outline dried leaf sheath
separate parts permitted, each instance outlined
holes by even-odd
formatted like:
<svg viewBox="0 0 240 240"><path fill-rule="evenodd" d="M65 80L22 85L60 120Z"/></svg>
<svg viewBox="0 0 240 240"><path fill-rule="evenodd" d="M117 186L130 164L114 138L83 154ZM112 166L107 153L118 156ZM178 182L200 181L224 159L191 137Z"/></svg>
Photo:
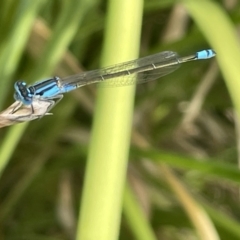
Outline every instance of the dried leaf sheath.
<svg viewBox="0 0 240 240"><path fill-rule="evenodd" d="M19 102L17 101L15 102L10 106L6 109L0 113L0 128L12 125L19 123L30 121L41 118L42 117L46 115L50 115L52 114L48 112L55 106L56 102L54 100L50 101L42 101L38 99L34 99L34 100L31 107L31 105L23 105ZM33 108L34 112L32 110Z"/></svg>

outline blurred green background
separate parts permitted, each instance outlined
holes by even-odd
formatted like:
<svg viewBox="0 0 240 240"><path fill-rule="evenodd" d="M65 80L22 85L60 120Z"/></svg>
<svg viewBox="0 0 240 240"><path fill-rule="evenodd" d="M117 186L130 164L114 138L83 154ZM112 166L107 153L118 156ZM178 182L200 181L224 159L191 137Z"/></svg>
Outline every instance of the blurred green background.
<svg viewBox="0 0 240 240"><path fill-rule="evenodd" d="M123 200L123 213L119 230L119 239L240 239L240 209L239 205L240 161L240 125L238 116L240 112L239 75L240 52L238 44L240 3L236 0L200 1L144 0L139 56L145 56L167 50L177 51L181 57L203 49L212 48L217 52L217 59L193 62L184 64L175 72L158 80L137 86L132 127L132 137L127 175L127 184ZM53 116L47 116L42 119L1 129L0 134L0 239L75 239L77 229L86 163L98 87L90 85L65 95L63 100L52 110ZM13 102L13 85L16 80L23 79L30 84L46 77L56 75L62 77L80 72L99 68L106 28L107 8L107 1L95 0L73 0L69 1L51 0L25 0L13 1L0 2L0 104L2 111ZM121 53L122 49L115 49L115 54ZM105 141L112 141L106 136L102 136Z"/></svg>

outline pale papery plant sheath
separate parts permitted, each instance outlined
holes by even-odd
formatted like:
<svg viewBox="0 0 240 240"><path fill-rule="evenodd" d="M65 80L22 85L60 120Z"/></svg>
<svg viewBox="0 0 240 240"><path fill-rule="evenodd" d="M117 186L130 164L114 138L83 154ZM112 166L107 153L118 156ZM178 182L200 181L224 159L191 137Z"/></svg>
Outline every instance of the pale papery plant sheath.
<svg viewBox="0 0 240 240"><path fill-rule="evenodd" d="M44 116L48 115L52 115L52 114L48 112L53 108L56 103L55 101L41 101L37 99L33 99L32 105L21 105L21 103L17 101L16 101L6 109L4 111L0 112L0 128L24 122L26 122L42 118Z"/></svg>

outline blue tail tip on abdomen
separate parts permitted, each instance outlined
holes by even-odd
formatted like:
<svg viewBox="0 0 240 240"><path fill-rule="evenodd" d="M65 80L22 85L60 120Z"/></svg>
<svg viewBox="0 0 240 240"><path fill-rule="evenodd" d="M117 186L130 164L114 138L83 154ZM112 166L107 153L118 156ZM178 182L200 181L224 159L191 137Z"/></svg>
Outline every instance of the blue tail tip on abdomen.
<svg viewBox="0 0 240 240"><path fill-rule="evenodd" d="M215 51L211 49L206 49L208 50L203 50L196 53L196 59L208 59L214 57L215 57L216 53Z"/></svg>

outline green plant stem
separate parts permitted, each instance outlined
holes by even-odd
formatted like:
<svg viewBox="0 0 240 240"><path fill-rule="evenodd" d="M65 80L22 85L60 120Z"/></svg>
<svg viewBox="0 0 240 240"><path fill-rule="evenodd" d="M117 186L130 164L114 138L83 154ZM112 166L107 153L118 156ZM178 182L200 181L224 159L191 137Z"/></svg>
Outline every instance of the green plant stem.
<svg viewBox="0 0 240 240"><path fill-rule="evenodd" d="M0 76L1 80L0 89L0 108L2 108L4 101L6 97L11 83L10 80L15 71L18 64L20 60L30 33L30 30L39 9L46 0L38 0L34 1L28 0L20 1L18 10L14 16L14 23L12 27L11 26L11 31L8 38L1 44L0 48L1 52L0 59Z"/></svg>
<svg viewBox="0 0 240 240"><path fill-rule="evenodd" d="M144 215L143 211L139 205L139 204L132 191L130 186L128 184L125 186L124 199L124 215L127 220L128 224L131 229L137 240L156 240L156 238L150 226L149 221L145 215Z"/></svg>
<svg viewBox="0 0 240 240"><path fill-rule="evenodd" d="M240 117L240 93L239 95L240 83L239 79L240 73L239 65L240 59L240 47L239 42L234 25L228 17L223 8L218 4L212 1L206 0L199 1L185 0L181 0L184 4L194 20L198 25L204 35L217 53L217 59L232 99L234 105ZM211 16L211 20L209 20L209 16Z"/></svg>
<svg viewBox="0 0 240 240"><path fill-rule="evenodd" d="M122 207L122 197L126 174L127 162L129 149L135 88L134 86L120 88L101 88L98 92L98 97L88 158L87 170L85 180L80 212L80 216L77 233L77 239L100 240L113 240L118 238ZM113 0L109 1L107 22L105 36L102 65L104 66L133 59L137 57L139 49L139 43L141 26L142 8L143 3L139 0L130 1L126 0L118 1Z"/></svg>

